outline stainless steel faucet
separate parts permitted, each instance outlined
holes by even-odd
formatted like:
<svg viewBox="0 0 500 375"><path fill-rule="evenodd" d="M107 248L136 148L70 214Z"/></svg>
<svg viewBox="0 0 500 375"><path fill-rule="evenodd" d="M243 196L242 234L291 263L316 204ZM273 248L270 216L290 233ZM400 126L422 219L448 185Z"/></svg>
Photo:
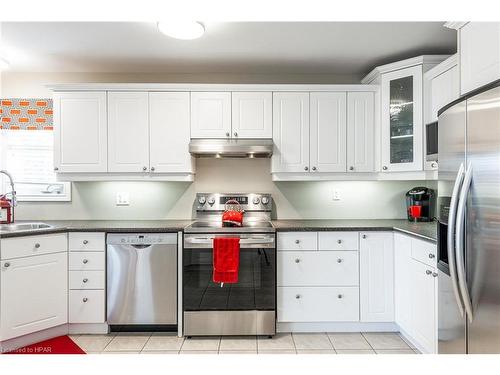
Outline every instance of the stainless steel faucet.
<svg viewBox="0 0 500 375"><path fill-rule="evenodd" d="M10 173L5 170L0 170L0 174L5 174L9 179L11 187L11 191L6 193L4 195L11 194L11 207L13 207L17 205L16 193L13 179Z"/></svg>

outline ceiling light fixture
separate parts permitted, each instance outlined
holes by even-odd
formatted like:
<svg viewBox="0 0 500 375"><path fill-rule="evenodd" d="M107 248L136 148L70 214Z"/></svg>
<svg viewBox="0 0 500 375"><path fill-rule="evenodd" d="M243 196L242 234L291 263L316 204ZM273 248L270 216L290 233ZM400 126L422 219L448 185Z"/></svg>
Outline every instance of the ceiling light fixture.
<svg viewBox="0 0 500 375"><path fill-rule="evenodd" d="M187 40L197 39L203 35L205 31L205 27L202 23L195 21L170 21L168 22L158 22L157 24L158 30L164 34L173 38Z"/></svg>

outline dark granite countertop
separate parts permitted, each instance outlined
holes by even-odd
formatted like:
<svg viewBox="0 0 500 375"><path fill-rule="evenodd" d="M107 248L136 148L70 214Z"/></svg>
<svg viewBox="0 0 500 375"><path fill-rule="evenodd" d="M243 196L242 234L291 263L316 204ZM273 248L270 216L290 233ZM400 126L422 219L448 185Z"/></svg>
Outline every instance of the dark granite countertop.
<svg viewBox="0 0 500 375"><path fill-rule="evenodd" d="M437 239L437 227L436 222L428 223L413 223L403 219L397 219L393 220L389 219L348 220L331 220L326 219L322 220L277 220L271 221L277 232L284 231L370 231L393 230L411 234L421 238L435 242Z"/></svg>

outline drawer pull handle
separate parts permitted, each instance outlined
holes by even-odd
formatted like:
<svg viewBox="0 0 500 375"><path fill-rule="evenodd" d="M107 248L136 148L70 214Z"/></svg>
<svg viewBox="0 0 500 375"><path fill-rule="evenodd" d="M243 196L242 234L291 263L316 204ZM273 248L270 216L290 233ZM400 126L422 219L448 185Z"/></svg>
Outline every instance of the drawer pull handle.
<svg viewBox="0 0 500 375"><path fill-rule="evenodd" d="M434 272L432 274L433 277L437 277L438 275L438 273Z"/></svg>
<svg viewBox="0 0 500 375"><path fill-rule="evenodd" d="M350 166L349 169L349 170L353 171L354 170L354 166Z"/></svg>
<svg viewBox="0 0 500 375"><path fill-rule="evenodd" d="M300 259L298 257L296 260L295 258L295 263L300 263Z"/></svg>
<svg viewBox="0 0 500 375"><path fill-rule="evenodd" d="M88 299L87 297L83 298L82 302L83 301L85 304L88 300Z"/></svg>
<svg viewBox="0 0 500 375"><path fill-rule="evenodd" d="M10 263L9 262L5 262L4 265L5 269L6 268L10 267Z"/></svg>
<svg viewBox="0 0 500 375"><path fill-rule="evenodd" d="M88 259L83 259L83 264L87 264L88 263Z"/></svg>
<svg viewBox="0 0 500 375"><path fill-rule="evenodd" d="M433 274L432 273L432 271L430 270L426 270L426 274L429 275Z"/></svg>
<svg viewBox="0 0 500 375"><path fill-rule="evenodd" d="M343 297L343 295L342 294L338 294L337 298L338 296L338 299L342 299Z"/></svg>
<svg viewBox="0 0 500 375"><path fill-rule="evenodd" d="M40 248L41 245L38 243L37 243L33 246L37 249Z"/></svg>
<svg viewBox="0 0 500 375"><path fill-rule="evenodd" d="M435 258L435 255L431 253L429 253L428 257L431 259Z"/></svg>
<svg viewBox="0 0 500 375"><path fill-rule="evenodd" d="M88 244L88 240L83 240L83 244L85 245Z"/></svg>
<svg viewBox="0 0 500 375"><path fill-rule="evenodd" d="M82 283L87 283L88 281L87 277L86 279L85 277L82 281L84 282Z"/></svg>
<svg viewBox="0 0 500 375"><path fill-rule="evenodd" d="M300 242L301 241L297 239L296 241L295 239L295 244L299 244Z"/></svg>
<svg viewBox="0 0 500 375"><path fill-rule="evenodd" d="M364 239L368 238L367 237L367 235L363 234L362 237Z"/></svg>
<svg viewBox="0 0 500 375"><path fill-rule="evenodd" d="M337 263L342 263L343 260L340 258L338 258L337 261Z"/></svg>
<svg viewBox="0 0 500 375"><path fill-rule="evenodd" d="M339 238L337 241L338 244L341 244L342 242L341 238L340 240Z"/></svg>
<svg viewBox="0 0 500 375"><path fill-rule="evenodd" d="M296 299L300 299L301 297L298 293L295 297Z"/></svg>

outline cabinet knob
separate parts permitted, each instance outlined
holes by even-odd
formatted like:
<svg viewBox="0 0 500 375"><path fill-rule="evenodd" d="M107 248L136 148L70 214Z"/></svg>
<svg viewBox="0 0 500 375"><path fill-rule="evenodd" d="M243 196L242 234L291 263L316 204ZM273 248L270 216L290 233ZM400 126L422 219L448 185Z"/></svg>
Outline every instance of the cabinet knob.
<svg viewBox="0 0 500 375"><path fill-rule="evenodd" d="M83 264L87 264L88 263L88 259L83 259L82 263L83 261Z"/></svg>
<svg viewBox="0 0 500 375"><path fill-rule="evenodd" d="M226 137L229 137L230 135L230 133L228 132L226 132Z"/></svg>
<svg viewBox="0 0 500 375"><path fill-rule="evenodd" d="M340 258L338 258L337 261L337 263L342 263L342 259Z"/></svg>
<svg viewBox="0 0 500 375"><path fill-rule="evenodd" d="M354 166L350 166L349 169L351 171L355 170L354 169Z"/></svg>
<svg viewBox="0 0 500 375"><path fill-rule="evenodd" d="M436 168L437 167L437 163L433 162L432 161L431 166L432 168Z"/></svg>
<svg viewBox="0 0 500 375"><path fill-rule="evenodd" d="M300 241L298 238L296 241L295 239L295 244L299 244L300 242Z"/></svg>
<svg viewBox="0 0 500 375"><path fill-rule="evenodd" d="M432 273L432 271L430 270L426 270L426 274L429 275L433 274Z"/></svg>
<svg viewBox="0 0 500 375"><path fill-rule="evenodd" d="M235 132L232 134L236 137L239 135L237 134L239 133Z"/></svg>
<svg viewBox="0 0 500 375"><path fill-rule="evenodd" d="M383 170L387 170L389 168L387 166L383 166L382 168Z"/></svg>
<svg viewBox="0 0 500 375"><path fill-rule="evenodd" d="M40 244L38 243L37 242L34 246L36 249L40 248Z"/></svg>
<svg viewBox="0 0 500 375"><path fill-rule="evenodd" d="M87 277L86 279L85 277L82 281L84 282L82 283L87 283L88 281Z"/></svg>
<svg viewBox="0 0 500 375"><path fill-rule="evenodd" d="M312 168L313 171L316 171L317 169L314 165Z"/></svg>
<svg viewBox="0 0 500 375"><path fill-rule="evenodd" d="M306 165L304 168L305 171L308 171L309 169Z"/></svg>
<svg viewBox="0 0 500 375"><path fill-rule="evenodd" d="M364 233L362 236L363 239L366 239L367 237L366 233L365 235Z"/></svg>
<svg viewBox="0 0 500 375"><path fill-rule="evenodd" d="M146 171L147 169L147 167L145 165L142 169L144 170L142 171Z"/></svg>
<svg viewBox="0 0 500 375"><path fill-rule="evenodd" d="M337 298L338 296L338 299L342 299L343 297L343 295L342 294L338 294Z"/></svg>
<svg viewBox="0 0 500 375"><path fill-rule="evenodd" d="M155 172L153 171L155 171L155 167L151 167L151 171Z"/></svg>
<svg viewBox="0 0 500 375"><path fill-rule="evenodd" d="M431 253L429 253L428 257L431 259L435 258L435 255Z"/></svg>
<svg viewBox="0 0 500 375"><path fill-rule="evenodd" d="M54 167L54 171L58 171L60 169L58 167Z"/></svg>
<svg viewBox="0 0 500 375"><path fill-rule="evenodd" d="M295 263L300 263L300 259L298 257L296 260L295 258Z"/></svg>
<svg viewBox="0 0 500 375"><path fill-rule="evenodd" d="M83 244L85 245L88 244L88 240L83 240Z"/></svg>
<svg viewBox="0 0 500 375"><path fill-rule="evenodd" d="M296 299L300 299L301 297L298 293L295 297Z"/></svg>
<svg viewBox="0 0 500 375"><path fill-rule="evenodd" d="M5 262L4 265L5 269L6 268L10 267L10 263L9 262Z"/></svg>
<svg viewBox="0 0 500 375"><path fill-rule="evenodd" d="M81 300L85 303L89 300L87 299L89 298L85 297Z"/></svg>
<svg viewBox="0 0 500 375"><path fill-rule="evenodd" d="M438 275L438 273L434 272L432 274L433 277L437 277Z"/></svg>
<svg viewBox="0 0 500 375"><path fill-rule="evenodd" d="M341 238L340 240L339 238L337 241L338 244L341 244L342 242Z"/></svg>

